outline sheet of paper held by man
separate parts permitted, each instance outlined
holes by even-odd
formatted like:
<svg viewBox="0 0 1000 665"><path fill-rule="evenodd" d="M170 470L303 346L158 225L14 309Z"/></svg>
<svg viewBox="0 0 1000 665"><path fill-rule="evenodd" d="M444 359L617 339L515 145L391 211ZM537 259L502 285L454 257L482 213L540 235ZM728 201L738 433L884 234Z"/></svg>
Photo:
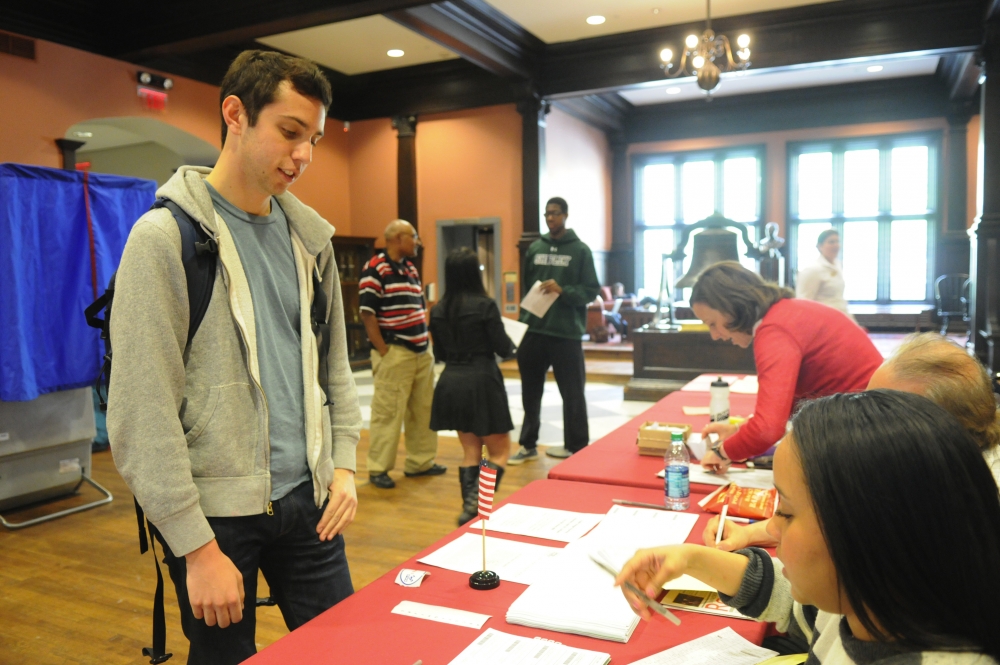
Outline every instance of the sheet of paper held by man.
<svg viewBox="0 0 1000 665"><path fill-rule="evenodd" d="M756 646L738 634L730 626L638 661L633 661L630 665L755 665L779 654L774 651Z"/></svg>
<svg viewBox="0 0 1000 665"><path fill-rule="evenodd" d="M545 562L559 553L562 549L498 538L487 537L485 546L487 567L497 573L501 580L529 585L535 582L546 569ZM481 535L466 533L417 561L424 564L463 573L472 573L482 569L483 553L483 540Z"/></svg>
<svg viewBox="0 0 1000 665"><path fill-rule="evenodd" d="M549 309L559 296L556 292L543 293L541 289L541 281L536 280L526 295L521 301L520 306L523 309L540 318L543 318Z"/></svg>
<svg viewBox="0 0 1000 665"><path fill-rule="evenodd" d="M551 540L568 543L578 539L587 533L606 516L602 514L583 513L516 504L506 504L492 513L486 525L486 530ZM481 529L481 522L477 520L470 528Z"/></svg>

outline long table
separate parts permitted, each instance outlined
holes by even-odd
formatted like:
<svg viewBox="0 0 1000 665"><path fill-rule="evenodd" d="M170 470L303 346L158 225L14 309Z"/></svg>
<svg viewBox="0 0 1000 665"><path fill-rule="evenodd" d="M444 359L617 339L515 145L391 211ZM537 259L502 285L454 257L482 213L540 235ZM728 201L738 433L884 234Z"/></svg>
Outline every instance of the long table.
<svg viewBox="0 0 1000 665"><path fill-rule="evenodd" d="M616 485L663 490L664 480L656 475L664 466L663 457L640 455L636 443L640 426L647 421L686 423L691 425L693 431L699 432L709 421L708 416L688 416L683 413L683 406L708 406L708 393L679 390L666 396L645 412L553 467L548 474L548 479ZM757 396L750 394L730 394L730 413L735 416L749 416L753 411ZM693 484L692 491L710 492L716 488L712 486Z"/></svg>
<svg viewBox="0 0 1000 665"><path fill-rule="evenodd" d="M624 665L728 626L752 642L760 644L768 630L766 624L681 611L675 613L683 620L679 627L657 617L652 622L641 622L626 644L508 624L504 621L507 608L528 587L507 581L492 591L475 591L468 587L468 575L423 565L416 560L471 530L461 527L310 622L282 638L246 662L256 665L297 663L330 664L412 665L418 659L425 665L446 665L483 631L392 614L390 610L403 600L460 609L491 615L484 627L529 637L536 636L612 655L612 665ZM662 490L540 479L523 488L503 502L585 512L607 512L617 499L663 504ZM400 568L431 571L419 588L405 588L393 582ZM693 494L692 511L701 515L687 542L701 543L701 535L710 516L695 505L701 495ZM493 533L489 535L550 546L562 546L552 541Z"/></svg>

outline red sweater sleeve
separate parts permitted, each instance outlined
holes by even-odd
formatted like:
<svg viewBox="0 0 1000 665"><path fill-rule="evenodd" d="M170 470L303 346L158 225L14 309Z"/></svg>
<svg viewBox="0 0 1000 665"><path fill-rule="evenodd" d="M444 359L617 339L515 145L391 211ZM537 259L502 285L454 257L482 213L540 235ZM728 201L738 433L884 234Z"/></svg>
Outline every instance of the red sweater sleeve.
<svg viewBox="0 0 1000 665"><path fill-rule="evenodd" d="M791 414L802 360L802 352L796 340L779 329L771 328L760 330L754 341L754 354L758 377L759 388L753 416L736 434L725 441L724 448L726 455L735 460L743 460L763 453L784 436L787 422Z"/></svg>

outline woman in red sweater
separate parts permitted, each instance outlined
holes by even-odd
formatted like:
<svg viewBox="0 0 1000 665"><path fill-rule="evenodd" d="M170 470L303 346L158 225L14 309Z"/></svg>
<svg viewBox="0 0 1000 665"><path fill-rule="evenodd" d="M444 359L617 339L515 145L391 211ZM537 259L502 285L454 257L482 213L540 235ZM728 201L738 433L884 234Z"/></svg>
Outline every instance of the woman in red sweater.
<svg viewBox="0 0 1000 665"><path fill-rule="evenodd" d="M713 340L727 340L743 349L753 344L759 389L753 416L740 427L723 422L707 425L702 434L717 433L721 439L700 461L707 470L722 472L735 460L743 460L763 453L784 436L787 423L798 401L839 393L862 391L883 359L863 330L842 313L828 306L807 300L795 299L792 290L768 282L735 262L722 262L709 267L699 277L692 291L691 304L694 313L707 325Z"/></svg>

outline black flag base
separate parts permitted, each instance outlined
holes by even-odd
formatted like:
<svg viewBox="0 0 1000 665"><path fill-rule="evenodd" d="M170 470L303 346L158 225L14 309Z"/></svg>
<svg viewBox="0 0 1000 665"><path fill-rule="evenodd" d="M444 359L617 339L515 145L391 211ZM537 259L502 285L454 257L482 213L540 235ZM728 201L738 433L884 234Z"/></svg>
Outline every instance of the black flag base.
<svg viewBox="0 0 1000 665"><path fill-rule="evenodd" d="M497 588L500 584L500 578L494 571L478 571L470 576L469 584L471 588L478 590L489 590Z"/></svg>

